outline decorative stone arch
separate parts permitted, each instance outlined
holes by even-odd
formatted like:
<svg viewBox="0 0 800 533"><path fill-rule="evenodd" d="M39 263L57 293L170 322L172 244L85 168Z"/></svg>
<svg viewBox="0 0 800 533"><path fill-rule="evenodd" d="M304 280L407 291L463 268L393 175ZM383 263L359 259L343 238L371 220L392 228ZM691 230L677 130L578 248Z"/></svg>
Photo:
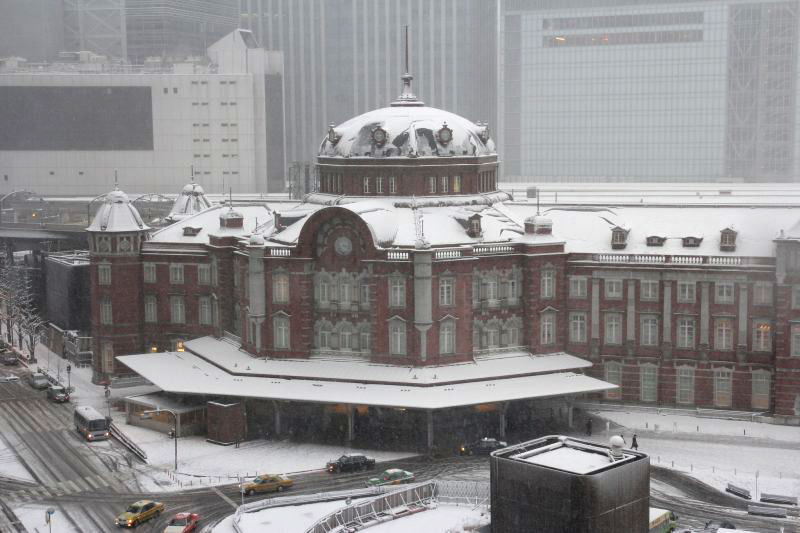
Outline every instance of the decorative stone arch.
<svg viewBox="0 0 800 533"><path fill-rule="evenodd" d="M333 324L327 319L316 320L314 327L314 344L317 349L322 350L332 349L331 338L334 328Z"/></svg>
<svg viewBox="0 0 800 533"><path fill-rule="evenodd" d="M359 239L355 244L353 252L367 258L373 258L377 256L378 240L372 229L364 220L351 210L338 206L329 206L318 210L309 216L304 223L297 241L297 248L300 254L305 256L318 257L327 245L328 234L336 229L343 227L350 227L354 235Z"/></svg>

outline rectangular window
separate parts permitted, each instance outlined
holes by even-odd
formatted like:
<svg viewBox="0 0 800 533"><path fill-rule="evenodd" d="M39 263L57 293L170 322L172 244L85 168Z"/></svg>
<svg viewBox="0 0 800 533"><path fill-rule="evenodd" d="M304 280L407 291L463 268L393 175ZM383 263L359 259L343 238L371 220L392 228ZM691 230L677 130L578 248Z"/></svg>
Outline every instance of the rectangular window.
<svg viewBox="0 0 800 533"><path fill-rule="evenodd" d="M378 176L380 177L376 177L375 181L376 183L376 193L378 194L382 194L383 192L383 177Z"/></svg>
<svg viewBox="0 0 800 533"><path fill-rule="evenodd" d="M569 298L582 299L587 297L587 278L583 277L569 277Z"/></svg>
<svg viewBox="0 0 800 533"><path fill-rule="evenodd" d="M605 366L605 379L607 382L617 386L618 388L611 390L606 390L605 395L606 399L620 400L622 396L621 386L622 388L622 364L615 362L608 362Z"/></svg>
<svg viewBox="0 0 800 533"><path fill-rule="evenodd" d="M715 282L715 303L720 304L729 304L734 302L734 282L724 281L722 282Z"/></svg>
<svg viewBox="0 0 800 533"><path fill-rule="evenodd" d="M405 355L406 351L406 332L405 323L399 320L393 320L390 324L389 332L390 340L390 355Z"/></svg>
<svg viewBox="0 0 800 533"><path fill-rule="evenodd" d="M753 373L751 378L752 382L751 401L751 405L753 409L769 409L770 405L770 392L771 378L769 372L758 371Z"/></svg>
<svg viewBox="0 0 800 533"><path fill-rule="evenodd" d="M395 176L391 176L387 179L389 179L389 193L391 194L395 194L397 193L396 184L396 180Z"/></svg>
<svg viewBox="0 0 800 533"><path fill-rule="evenodd" d="M752 342L753 346L752 347L753 351L770 352L772 349L771 338L772 340L772 328L770 320L754 320L753 325Z"/></svg>
<svg viewBox="0 0 800 533"><path fill-rule="evenodd" d="M170 296L171 322L175 324L181 324L185 323L185 304L183 296Z"/></svg>
<svg viewBox="0 0 800 533"><path fill-rule="evenodd" d="M198 321L200 325L212 325L211 298L207 296L203 296L199 298L198 305Z"/></svg>
<svg viewBox="0 0 800 533"><path fill-rule="evenodd" d="M452 279L445 278L439 280L439 306L453 306L453 290L454 280Z"/></svg>
<svg viewBox="0 0 800 533"><path fill-rule="evenodd" d="M519 296L519 284L514 274L513 273L507 282L507 298L511 301L516 301Z"/></svg>
<svg viewBox="0 0 800 533"><path fill-rule="evenodd" d="M103 342L101 346L101 364L104 372L110 373L114 371L114 351L112 342Z"/></svg>
<svg viewBox="0 0 800 533"><path fill-rule="evenodd" d="M500 330L496 327L490 327L486 329L486 348L498 348L500 345Z"/></svg>
<svg viewBox="0 0 800 533"><path fill-rule="evenodd" d="M156 283L156 263L149 263L145 262L147 263L143 263L143 267L144 283Z"/></svg>
<svg viewBox="0 0 800 533"><path fill-rule="evenodd" d="M541 271L541 298L555 298L555 271L552 269L545 269Z"/></svg>
<svg viewBox="0 0 800 533"><path fill-rule="evenodd" d="M732 319L726 318L720 318L715 320L715 349L725 351L733 349L733 324Z"/></svg>
<svg viewBox="0 0 800 533"><path fill-rule="evenodd" d="M274 335L274 349L288 349L290 346L290 338L289 319L284 316L280 316L273 319Z"/></svg>
<svg viewBox="0 0 800 533"><path fill-rule="evenodd" d="M640 299L643 301L658 301L659 297L659 281L653 280L641 280L640 283Z"/></svg>
<svg viewBox="0 0 800 533"><path fill-rule="evenodd" d="M289 275L285 273L273 274L273 303L289 303Z"/></svg>
<svg viewBox="0 0 800 533"><path fill-rule="evenodd" d="M370 332L366 331L362 331L360 334L360 347L361 351L369 351L371 348L371 336Z"/></svg>
<svg viewBox="0 0 800 533"><path fill-rule="evenodd" d="M360 303L362 307L368 308L370 304L370 287L367 283L362 282L360 286Z"/></svg>
<svg viewBox="0 0 800 533"><path fill-rule="evenodd" d="M405 279L398 277L392 277L389 281L389 290L390 288L389 303L390 307L405 307Z"/></svg>
<svg viewBox="0 0 800 533"><path fill-rule="evenodd" d="M371 181L370 177L364 177L363 180L363 190L364 194L368 194L370 191L370 181Z"/></svg>
<svg viewBox="0 0 800 533"><path fill-rule="evenodd" d="M605 313L605 333L604 344L621 344L622 336L622 315L619 313Z"/></svg>
<svg viewBox="0 0 800 533"><path fill-rule="evenodd" d="M800 324L792 324L791 327L790 352L791 356L800 357Z"/></svg>
<svg viewBox="0 0 800 533"><path fill-rule="evenodd" d="M555 315L552 313L545 313L541 315L540 334L540 343L543 345L555 344Z"/></svg>
<svg viewBox="0 0 800 533"><path fill-rule="evenodd" d="M623 285L622 280L614 279L605 280L605 297L608 299L621 299L623 291Z"/></svg>
<svg viewBox="0 0 800 533"><path fill-rule="evenodd" d="M454 176L453 177L453 186L452 188L454 193L460 193L461 191L461 177L460 175L456 175Z"/></svg>
<svg viewBox="0 0 800 533"><path fill-rule="evenodd" d="M773 285L769 282L758 282L754 285L753 292L753 300L755 305L772 305L773 301Z"/></svg>
<svg viewBox="0 0 800 533"><path fill-rule="evenodd" d="M170 271L170 284L180 284L184 283L184 268L182 264L170 264L169 273Z"/></svg>
<svg viewBox="0 0 800 533"><path fill-rule="evenodd" d="M203 285L210 285L211 281L211 269L209 264L200 264L197 266L198 280L198 284Z"/></svg>
<svg viewBox="0 0 800 533"><path fill-rule="evenodd" d="M732 402L732 371L725 369L718 369L714 371L714 405L718 407L730 407Z"/></svg>
<svg viewBox="0 0 800 533"><path fill-rule="evenodd" d="M496 301L498 298L498 286L497 279L493 276L489 276L484 280L485 299L491 301Z"/></svg>
<svg viewBox="0 0 800 533"><path fill-rule="evenodd" d="M434 176L430 176L429 179L429 193L434 194L436 193L436 177Z"/></svg>
<svg viewBox="0 0 800 533"><path fill-rule="evenodd" d="M695 303L695 294L696 282L690 282L678 281L678 294L677 299L679 303Z"/></svg>
<svg viewBox="0 0 800 533"><path fill-rule="evenodd" d="M112 303L110 297L105 297L101 300L100 313L100 323L104 325L109 325L113 324Z"/></svg>
<svg viewBox="0 0 800 533"><path fill-rule="evenodd" d="M657 367L652 365L645 365L640 368L640 397L642 402L655 402L657 399Z"/></svg>
<svg viewBox="0 0 800 533"><path fill-rule="evenodd" d="M440 191L443 193L447 193L449 188L449 177L447 176L441 176L440 179Z"/></svg>
<svg viewBox="0 0 800 533"><path fill-rule="evenodd" d="M216 287L218 284L218 262L215 256L211 261L211 284Z"/></svg>
<svg viewBox="0 0 800 533"><path fill-rule="evenodd" d="M678 329L677 348L692 349L695 347L695 326L693 318L678 318Z"/></svg>
<svg viewBox="0 0 800 533"><path fill-rule="evenodd" d="M677 374L677 396L676 401L680 404L694 404L694 368L688 367L679 367Z"/></svg>
<svg viewBox="0 0 800 533"><path fill-rule="evenodd" d="M640 326L640 344L643 346L658 346L658 317L650 315L646 315L641 317Z"/></svg>
<svg viewBox="0 0 800 533"><path fill-rule="evenodd" d="M98 281L100 285L111 285L111 264L98 264Z"/></svg>
<svg viewBox="0 0 800 533"><path fill-rule="evenodd" d="M451 354L455 353L455 323L451 320L446 320L441 323L440 330L440 354Z"/></svg>
<svg viewBox="0 0 800 533"><path fill-rule="evenodd" d="M570 323L570 333L569 331L570 342L577 343L585 343L587 340L587 317L586 313L572 312L569 317Z"/></svg>
<svg viewBox="0 0 800 533"><path fill-rule="evenodd" d="M157 300L156 296L152 295L146 295L144 298L144 316L145 322L150 323L157 323L158 319L157 314Z"/></svg>

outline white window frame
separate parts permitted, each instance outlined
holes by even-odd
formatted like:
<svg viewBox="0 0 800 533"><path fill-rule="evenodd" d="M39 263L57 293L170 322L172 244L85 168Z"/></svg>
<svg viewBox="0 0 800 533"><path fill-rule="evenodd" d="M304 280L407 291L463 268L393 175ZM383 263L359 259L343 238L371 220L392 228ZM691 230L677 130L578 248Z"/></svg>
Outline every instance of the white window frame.
<svg viewBox="0 0 800 533"><path fill-rule="evenodd" d="M370 304L370 285L362 281L360 285L360 303L362 307L368 308Z"/></svg>
<svg viewBox="0 0 800 533"><path fill-rule="evenodd" d="M365 176L363 179L363 193L365 194L369 194L370 192L370 184L371 178Z"/></svg>
<svg viewBox="0 0 800 533"><path fill-rule="evenodd" d="M714 349L720 351L729 351L733 350L733 328L734 326L733 319L729 318L716 318L714 321Z"/></svg>
<svg viewBox="0 0 800 533"><path fill-rule="evenodd" d="M109 341L103 341L101 344L101 366L104 372L108 373L112 373L114 370L114 351L113 342Z"/></svg>
<svg viewBox="0 0 800 533"><path fill-rule="evenodd" d="M405 278L396 275L389 278L389 307L398 308L404 308L406 305L406 301L405 297L406 287Z"/></svg>
<svg viewBox="0 0 800 533"><path fill-rule="evenodd" d="M497 325L490 325L485 328L486 343L485 348L490 349L495 349L500 347L500 340L501 336L500 327Z"/></svg>
<svg viewBox="0 0 800 533"><path fill-rule="evenodd" d="M391 176L387 179L389 180L389 194L395 194L397 193L396 182L396 178L395 176Z"/></svg>
<svg viewBox="0 0 800 533"><path fill-rule="evenodd" d="M456 332L455 325L455 321L451 319L447 319L440 322L440 331L439 346L440 354L445 355L450 355L455 353L455 338Z"/></svg>
<svg viewBox="0 0 800 533"><path fill-rule="evenodd" d="M100 307L100 323L103 325L113 325L113 310L112 301L109 296L104 296L106 297L101 298Z"/></svg>
<svg viewBox="0 0 800 533"><path fill-rule="evenodd" d="M498 282L497 277L493 275L489 275L484 277L483 282L485 289L485 299L491 302L495 302L499 300Z"/></svg>
<svg viewBox="0 0 800 533"><path fill-rule="evenodd" d="M439 306L454 306L454 278L440 278L439 283Z"/></svg>
<svg viewBox="0 0 800 533"><path fill-rule="evenodd" d="M208 264L198 264L197 267L198 285L211 285L211 266Z"/></svg>
<svg viewBox="0 0 800 533"><path fill-rule="evenodd" d="M660 283L656 280L640 280L640 301L659 301L659 289Z"/></svg>
<svg viewBox="0 0 800 533"><path fill-rule="evenodd" d="M695 376L695 371L694 367L684 366L677 367L676 378L676 403L683 405L694 405Z"/></svg>
<svg viewBox="0 0 800 533"><path fill-rule="evenodd" d="M771 374L765 370L754 370L751 375L751 408L757 409L770 410Z"/></svg>
<svg viewBox="0 0 800 533"><path fill-rule="evenodd" d="M200 296L198 299L198 323L201 325L208 326L213 324L212 308L211 301L211 297L207 296Z"/></svg>
<svg viewBox="0 0 800 533"><path fill-rule="evenodd" d="M453 185L452 189L453 193L460 193L461 191L461 176L459 175L454 175L453 178Z"/></svg>
<svg viewBox="0 0 800 533"><path fill-rule="evenodd" d="M98 285L111 285L112 281L112 268L110 264L106 263L99 263L98 266Z"/></svg>
<svg viewBox="0 0 800 533"><path fill-rule="evenodd" d="M790 326L790 356L795 357L800 357L800 323L791 323Z"/></svg>
<svg viewBox="0 0 800 533"><path fill-rule="evenodd" d="M717 407L732 407L733 392L732 389L733 385L732 378L734 373L729 369L719 368L714 370L714 380L713 384L714 390L714 405Z"/></svg>
<svg viewBox="0 0 800 533"><path fill-rule="evenodd" d="M541 292L540 297L543 299L550 299L555 298L556 294L555 287L555 282L556 274L555 269L549 267L541 270L540 286Z"/></svg>
<svg viewBox="0 0 800 533"><path fill-rule="evenodd" d="M390 355L406 355L406 324L404 321L397 319L391 319L389 325L389 348Z"/></svg>
<svg viewBox="0 0 800 533"><path fill-rule="evenodd" d="M618 389L606 390L604 394L606 399L615 400L622 400L622 387L623 367L622 363L615 361L609 361L604 364L605 381L612 384L617 385Z"/></svg>
<svg viewBox="0 0 800 533"><path fill-rule="evenodd" d="M754 305L772 305L774 300L773 292L774 292L773 284L770 282L756 282L753 287L753 301Z"/></svg>
<svg viewBox="0 0 800 533"><path fill-rule="evenodd" d="M587 277L573 276L569 276L569 297L575 299L586 299L588 292L587 294L588 281Z"/></svg>
<svg viewBox="0 0 800 533"><path fill-rule="evenodd" d="M648 364L640 365L640 400L643 402L656 402L658 398L658 368L656 365Z"/></svg>
<svg viewBox="0 0 800 533"><path fill-rule="evenodd" d="M173 324L186 324L185 301L184 296L177 295L170 295L170 322Z"/></svg>
<svg viewBox="0 0 800 533"><path fill-rule="evenodd" d="M541 314L540 325L540 345L551 345L555 344L556 316L554 312L546 312Z"/></svg>
<svg viewBox="0 0 800 533"><path fill-rule="evenodd" d="M440 192L444 193L448 193L449 185L449 177L447 176L441 176L440 179Z"/></svg>
<svg viewBox="0 0 800 533"><path fill-rule="evenodd" d="M375 184L376 194L383 194L383 177L378 175L375 179Z"/></svg>
<svg viewBox="0 0 800 533"><path fill-rule="evenodd" d="M715 284L715 304L730 304L734 303L734 296L735 284L731 281L717 281Z"/></svg>
<svg viewBox="0 0 800 533"><path fill-rule="evenodd" d="M273 274L273 303L289 303L290 299L289 274L282 272Z"/></svg>
<svg viewBox="0 0 800 533"><path fill-rule="evenodd" d="M696 282L692 281L678 281L677 286L678 291L677 298L678 303L695 303L696 299Z"/></svg>
<svg viewBox="0 0 800 533"><path fill-rule="evenodd" d="M436 194L437 190L437 181L436 176L430 176L429 179L429 193L432 194Z"/></svg>
<svg viewBox="0 0 800 533"><path fill-rule="evenodd" d="M184 265L180 263L173 263L169 265L170 280L170 284L183 284L185 279L184 274Z"/></svg>
<svg viewBox="0 0 800 533"><path fill-rule="evenodd" d="M571 312L569 316L570 326L569 339L571 343L587 343L587 313L583 312Z"/></svg>
<svg viewBox="0 0 800 533"><path fill-rule="evenodd" d="M694 349L696 345L696 336L695 319L690 317L679 317L677 321L677 347L681 349Z"/></svg>
<svg viewBox="0 0 800 533"><path fill-rule="evenodd" d="M772 324L770 320L766 319L753 319L752 344L752 350L760 352L772 352Z"/></svg>
<svg viewBox="0 0 800 533"><path fill-rule="evenodd" d="M603 343L607 345L622 345L622 313L613 312L604 314L604 336Z"/></svg>
<svg viewBox="0 0 800 533"><path fill-rule="evenodd" d="M657 315L642 315L640 319L640 346L647 346L651 347L658 346L659 338L659 323Z"/></svg>
<svg viewBox="0 0 800 533"><path fill-rule="evenodd" d="M154 283L157 281L156 272L156 263L146 262L143 265L143 279L145 283Z"/></svg>
<svg viewBox="0 0 800 533"><path fill-rule="evenodd" d="M623 281L620 279L606 279L604 283L604 289L606 299L612 299L617 300L622 299L623 293Z"/></svg>
<svg viewBox="0 0 800 533"><path fill-rule="evenodd" d="M144 321L147 323L158 323L158 301L156 295L144 295Z"/></svg>
<svg viewBox="0 0 800 533"><path fill-rule="evenodd" d="M289 318L283 315L273 317L273 329L274 333L273 338L273 347L277 350L288 350L290 347L290 323Z"/></svg>

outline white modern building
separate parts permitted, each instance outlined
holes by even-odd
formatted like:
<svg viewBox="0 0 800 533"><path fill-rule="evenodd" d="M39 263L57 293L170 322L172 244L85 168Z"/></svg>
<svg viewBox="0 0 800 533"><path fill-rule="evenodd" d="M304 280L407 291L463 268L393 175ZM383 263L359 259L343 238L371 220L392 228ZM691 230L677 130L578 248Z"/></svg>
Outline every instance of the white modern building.
<svg viewBox="0 0 800 533"><path fill-rule="evenodd" d="M94 195L107 191L116 179L128 189L142 193L173 193L184 185L192 171L210 193L225 192L255 193L284 190L284 138L282 54L260 49L249 30L235 30L208 48L208 57L181 64L158 64L135 67L115 65L89 53L81 53L75 63L31 66L19 61L7 61L0 72L0 192L26 188L40 194Z"/></svg>

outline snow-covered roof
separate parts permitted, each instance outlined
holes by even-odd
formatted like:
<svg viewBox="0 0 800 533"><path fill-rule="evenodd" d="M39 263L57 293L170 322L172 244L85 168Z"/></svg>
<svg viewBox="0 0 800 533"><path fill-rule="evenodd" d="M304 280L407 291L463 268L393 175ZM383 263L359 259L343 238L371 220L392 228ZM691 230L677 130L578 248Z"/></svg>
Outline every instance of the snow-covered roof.
<svg viewBox="0 0 800 533"><path fill-rule="evenodd" d="M566 437L561 437L558 442L537 448L523 448L523 452L508 456L512 459L577 474L588 474L636 459L638 455L631 453L622 452L622 457L612 461L608 454L609 449L598 446L588 446L583 442L570 439Z"/></svg>
<svg viewBox="0 0 800 533"><path fill-rule="evenodd" d="M367 112L332 128L322 141L319 151L320 157L371 158L404 157L473 156L496 155L494 142L488 138L488 126L476 124L460 116L440 109L419 105L401 105L387 107ZM385 142L376 142L373 132L379 128L385 132ZM438 133L444 128L450 129L452 139L446 142Z"/></svg>
<svg viewBox="0 0 800 533"><path fill-rule="evenodd" d="M644 206L607 207L579 206L550 207L540 211L553 221L553 231L565 244L565 251L572 253L609 253L671 255L719 255L765 257L774 256L774 242L781 230L794 227L800 217L798 208L761 206L757 208L693 206ZM536 213L536 205L507 202L501 209L519 222ZM735 251L720 251L720 231L731 226L737 231ZM625 249L613 249L611 245L612 229L616 226L628 229ZM683 247L683 237L704 237L698 247ZM668 238L662 246L647 246L646 238L650 236L659 236Z"/></svg>
<svg viewBox="0 0 800 533"><path fill-rule="evenodd" d="M117 188L106 194L102 205L100 206L87 230L91 232L121 232L144 231L150 229L143 221L138 211L125 193Z"/></svg>
<svg viewBox="0 0 800 533"><path fill-rule="evenodd" d="M194 181L184 186L181 193L176 199L170 212L166 219L167 221L172 222L182 220L211 207L211 204L205 196L203 188Z"/></svg>
<svg viewBox="0 0 800 533"><path fill-rule="evenodd" d="M228 340L208 336L184 342L185 349L229 372L243 375L292 377L306 379L349 380L358 375L358 382L376 382L424 386L484 379L577 370L591 367L591 362L563 353L532 355L527 352L515 352L486 357L479 357L473 362L438 366L412 367L371 363L365 360L316 358L308 359L256 359L240 349L238 344Z"/></svg>
<svg viewBox="0 0 800 533"><path fill-rule="evenodd" d="M220 217L227 216L230 211L230 207L226 205L215 205L161 229L153 233L151 239L148 243L158 243L205 244L209 242L209 235L241 237L249 236L257 226L273 218L273 213L264 205L236 205L234 210L243 216L243 227L220 227ZM200 231L187 231L183 228L193 228Z"/></svg>
<svg viewBox="0 0 800 533"><path fill-rule="evenodd" d="M493 379L426 387L364 383L360 381L328 381L239 376L230 374L217 366L193 354L186 352L167 352L167 353L120 356L117 359L164 391L179 394L199 394L207 396L228 396L335 404L367 405L419 409L439 409L521 399L552 397L605 391L616 388L616 386L585 375L567 372L503 379Z"/></svg>

